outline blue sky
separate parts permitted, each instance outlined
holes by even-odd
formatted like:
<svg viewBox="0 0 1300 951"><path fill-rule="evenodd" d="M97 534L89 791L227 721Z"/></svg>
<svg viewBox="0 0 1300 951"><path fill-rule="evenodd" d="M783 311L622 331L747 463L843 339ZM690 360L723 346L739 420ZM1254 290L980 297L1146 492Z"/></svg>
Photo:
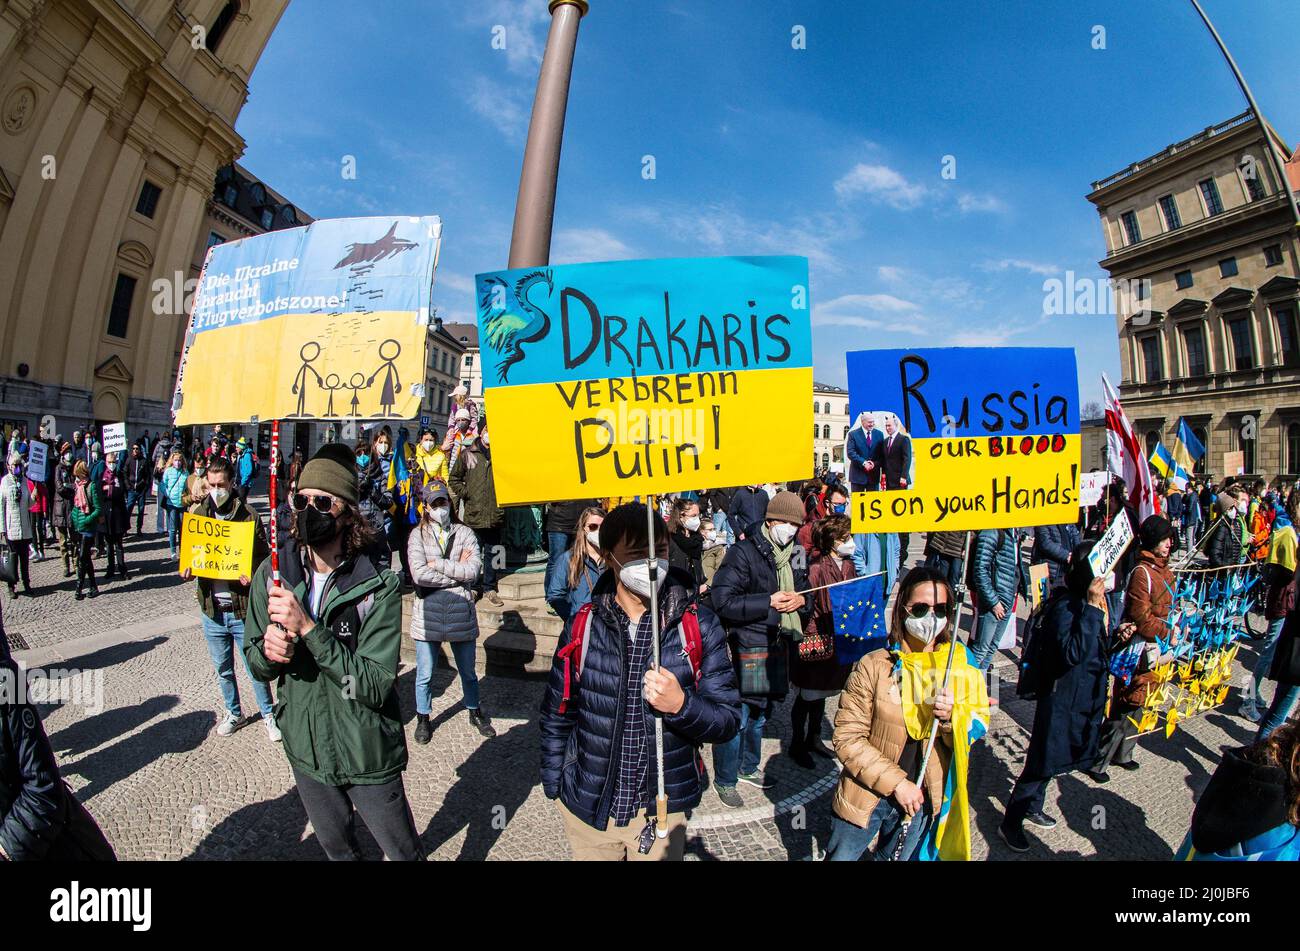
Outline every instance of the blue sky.
<svg viewBox="0 0 1300 951"><path fill-rule="evenodd" d="M1076 346L1083 401L1100 399L1100 371L1118 378L1118 350L1111 316L1043 316L1043 281L1066 273L1097 279L1104 246L1096 212L1084 198L1092 182L1246 107L1208 34L1186 0L989 0L911 0L900 2L809 0L593 0L577 49L557 203L552 263L643 257L795 253L811 259L816 377L843 386L846 349L947 345ZM249 143L243 164L312 215L441 214L445 226L435 300L445 320L471 321L474 273L505 267L532 94L549 21L545 0L382 0L292 0L255 73L238 128ZM1293 143L1300 134L1293 45L1300 32L1300 4L1290 0L1203 0L1272 123ZM806 29L806 49L791 48L795 25ZM356 158L356 179L341 175L345 155ZM505 26L506 50L491 45L496 25ZM641 176L645 155L655 156L655 179ZM1105 49L1093 49L1094 26L1105 27ZM944 156L955 158L955 179L942 177Z"/></svg>

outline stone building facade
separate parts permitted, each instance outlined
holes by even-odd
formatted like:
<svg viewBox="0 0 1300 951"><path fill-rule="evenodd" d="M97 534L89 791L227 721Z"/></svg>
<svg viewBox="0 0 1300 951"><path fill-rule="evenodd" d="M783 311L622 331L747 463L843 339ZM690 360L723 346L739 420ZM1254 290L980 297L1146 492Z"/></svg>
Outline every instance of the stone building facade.
<svg viewBox="0 0 1300 951"><path fill-rule="evenodd" d="M1099 264L1122 289L1116 296L1121 369L1120 397L1149 454L1159 440L1170 446L1179 418L1184 416L1208 450L1197 471L1223 477L1225 453L1242 451L1247 476L1300 475L1300 256L1295 217L1271 161L1261 124L1248 112L1208 128L1093 185L1089 198L1100 214L1107 255ZM1284 156L1292 150L1270 129Z"/></svg>
<svg viewBox="0 0 1300 951"><path fill-rule="evenodd" d="M848 413L849 394L847 390L833 385L814 383L813 398L814 443L813 468L815 472L830 468L843 473L845 458L845 443L850 425Z"/></svg>
<svg viewBox="0 0 1300 951"><path fill-rule="evenodd" d="M219 171L240 156L245 144L233 126L248 96L250 76L289 0L10 0L0 5L0 417L34 426L44 414L53 415L64 433L87 421L128 421L128 430L169 425L172 389L186 318L175 306L155 308L155 282L193 275L197 248L203 248L214 211L212 200Z"/></svg>

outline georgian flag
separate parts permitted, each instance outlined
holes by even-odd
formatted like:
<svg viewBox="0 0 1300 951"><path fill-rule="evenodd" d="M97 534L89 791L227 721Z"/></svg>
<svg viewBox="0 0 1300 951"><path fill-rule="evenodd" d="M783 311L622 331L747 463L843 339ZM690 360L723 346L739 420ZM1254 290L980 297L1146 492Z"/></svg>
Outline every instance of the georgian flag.
<svg viewBox="0 0 1300 951"><path fill-rule="evenodd" d="M1108 451L1108 470L1122 478L1129 494L1129 501L1138 513L1138 525L1154 513L1153 491L1150 470L1141 445L1120 403L1117 393L1103 372L1102 377L1104 393Z"/></svg>

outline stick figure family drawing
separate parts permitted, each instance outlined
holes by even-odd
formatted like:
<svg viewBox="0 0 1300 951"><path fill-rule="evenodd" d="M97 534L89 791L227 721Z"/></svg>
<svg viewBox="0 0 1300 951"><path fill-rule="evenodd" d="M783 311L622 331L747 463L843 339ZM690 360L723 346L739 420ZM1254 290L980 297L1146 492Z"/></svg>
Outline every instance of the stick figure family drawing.
<svg viewBox="0 0 1300 951"><path fill-rule="evenodd" d="M313 364L322 354L321 344L310 340L300 348L301 364L294 379L291 392L297 396L296 411L291 418L307 418L362 415L360 392L371 388L378 379L380 387L379 411L369 415L379 418L386 418L391 416L402 386L396 361L401 352L401 345L397 340L389 339L379 345L378 354L381 362L378 368L368 376L360 371L354 372L345 382L339 373L332 372L323 377ZM325 396L324 412L308 412L308 390L313 381L317 391ZM335 394L351 391L350 401L343 396L336 408ZM312 400L314 408L319 408L318 400Z"/></svg>

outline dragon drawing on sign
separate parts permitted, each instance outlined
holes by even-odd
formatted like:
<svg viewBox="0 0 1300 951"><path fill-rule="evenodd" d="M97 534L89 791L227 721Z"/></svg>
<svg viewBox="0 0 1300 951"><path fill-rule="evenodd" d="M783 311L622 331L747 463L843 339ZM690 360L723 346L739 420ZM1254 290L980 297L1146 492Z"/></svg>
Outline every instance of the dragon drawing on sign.
<svg viewBox="0 0 1300 951"><path fill-rule="evenodd" d="M487 278L480 302L480 311L489 315L483 324L489 346L504 356L496 367L502 383L508 383L508 374L511 367L525 359L524 345L536 343L545 338L551 327L549 315L530 300L529 295L535 286L545 284L549 296L554 294L553 272L548 269L529 272L516 281L513 294L515 301L526 316L521 315L502 303L506 298L508 284L496 276Z"/></svg>

